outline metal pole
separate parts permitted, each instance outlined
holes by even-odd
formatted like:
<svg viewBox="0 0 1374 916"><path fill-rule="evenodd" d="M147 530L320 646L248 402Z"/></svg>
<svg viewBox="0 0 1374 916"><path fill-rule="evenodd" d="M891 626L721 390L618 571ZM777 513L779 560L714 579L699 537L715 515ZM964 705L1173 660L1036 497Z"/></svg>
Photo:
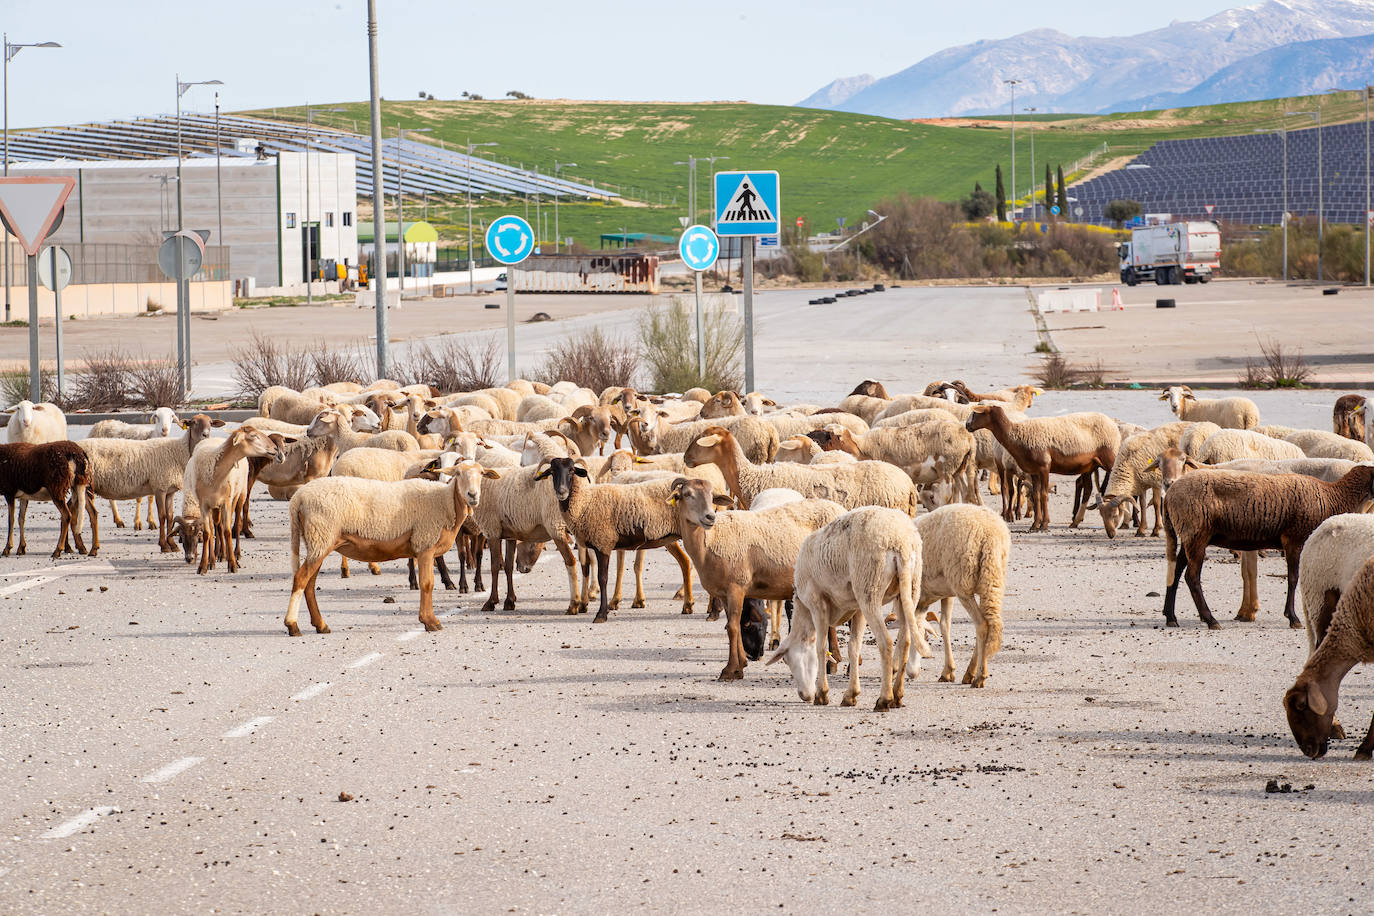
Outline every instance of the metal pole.
<svg viewBox="0 0 1374 916"><path fill-rule="evenodd" d="M702 279L701 271L693 271L694 275L695 297L695 312L697 347L697 384L704 384L705 376L705 346L703 332Z"/></svg>
<svg viewBox="0 0 1374 916"><path fill-rule="evenodd" d="M1364 89L1365 113L1365 146L1366 158L1365 166L1366 202L1365 225L1365 286L1370 288L1371 282L1370 259L1370 222L1371 196L1370 167L1370 126L1369 121L1370 99L1370 88L1367 83Z"/></svg>
<svg viewBox="0 0 1374 916"><path fill-rule="evenodd" d="M466 148L467 156L467 229L469 276L469 294L475 293L474 267L473 254L474 256L472 226L472 203L471 184L472 166L471 161L473 150L469 135Z"/></svg>
<svg viewBox="0 0 1374 916"><path fill-rule="evenodd" d="M39 348L38 325L39 320L38 301L37 255L28 255L27 260L29 304L29 330L30 384L30 400L36 403L42 402L41 381L39 362Z"/></svg>
<svg viewBox="0 0 1374 916"><path fill-rule="evenodd" d="M1030 161L1032 181L1030 200L1031 220L1035 221L1037 214L1035 199L1035 182L1036 176L1034 150L1034 123L1032 119L1030 123ZM1046 198L1045 205L1047 212L1051 204L1050 200Z"/></svg>
<svg viewBox="0 0 1374 916"><path fill-rule="evenodd" d="M367 29L369 50L372 175L374 226L373 277L377 285L376 320L377 376L384 379L389 374L388 329L386 298L385 243L385 216L382 155L381 146L381 116L377 35L376 0L367 0ZM377 266L381 264L381 275L377 277Z"/></svg>
<svg viewBox="0 0 1374 916"><path fill-rule="evenodd" d="M61 285L58 270L58 246L52 244L50 248L51 254L51 271L55 303L55 336L57 375L57 390L59 398L65 395L65 383L63 345L63 334L60 291Z"/></svg>
<svg viewBox="0 0 1374 916"><path fill-rule="evenodd" d="M1324 282L1323 261L1324 217L1324 201L1323 188L1324 180L1322 144L1323 140L1322 113L1321 105L1318 103L1317 114L1318 136L1318 169L1319 173L1318 194L1318 283Z"/></svg>
<svg viewBox="0 0 1374 916"><path fill-rule="evenodd" d="M755 390L755 371L753 341L753 256L754 238L746 236L740 239L743 250L743 298L745 333L745 391L750 392Z"/></svg>
<svg viewBox="0 0 1374 916"><path fill-rule="evenodd" d="M1282 127L1283 145L1283 211L1281 220L1283 231L1283 278L1285 282L1289 280L1288 247L1288 223L1289 219L1288 190L1287 132L1286 125Z"/></svg>
<svg viewBox="0 0 1374 916"><path fill-rule="evenodd" d="M8 81L9 45L6 32L3 37L4 49L3 84L3 173L7 178L9 165L8 152ZM4 317L6 322L11 321L11 293L9 251L9 234L7 229L0 228L0 255L3 259L4 307Z"/></svg>
<svg viewBox="0 0 1374 916"><path fill-rule="evenodd" d="M306 269L307 305L313 304L312 291L314 272L313 266L314 254L310 228L310 143L311 139L310 126L310 112L307 104L306 113L305 162L305 197L304 218L301 223L304 232Z"/></svg>
<svg viewBox="0 0 1374 916"><path fill-rule="evenodd" d="M1011 215L1011 222L1015 222L1017 190L1016 181L1015 136L1015 81L1008 81L1010 85L1011 97Z"/></svg>
<svg viewBox="0 0 1374 916"><path fill-rule="evenodd" d="M398 243L398 303L404 292L404 257L403 198L403 157L404 129L398 126L397 168Z"/></svg>
<svg viewBox="0 0 1374 916"><path fill-rule="evenodd" d="M216 184L217 206L217 229L216 242L222 249L225 245L223 236L222 213L221 149L219 107L219 93L215 92L215 132L216 154ZM230 267L226 263L226 270Z"/></svg>
<svg viewBox="0 0 1374 916"><path fill-rule="evenodd" d="M508 382L517 379L515 331L515 274L514 265L507 265L506 299L506 313L508 356Z"/></svg>
<svg viewBox="0 0 1374 916"><path fill-rule="evenodd" d="M176 280L177 298L177 345L180 398L183 403L190 393L186 383L188 372L186 348L186 336L189 323L185 321L188 304L186 300L183 272L184 258L184 239L178 235ZM182 172L182 143L180 113L181 83L178 72L177 76L176 92L177 167L176 174L177 233L181 233L184 229Z"/></svg>

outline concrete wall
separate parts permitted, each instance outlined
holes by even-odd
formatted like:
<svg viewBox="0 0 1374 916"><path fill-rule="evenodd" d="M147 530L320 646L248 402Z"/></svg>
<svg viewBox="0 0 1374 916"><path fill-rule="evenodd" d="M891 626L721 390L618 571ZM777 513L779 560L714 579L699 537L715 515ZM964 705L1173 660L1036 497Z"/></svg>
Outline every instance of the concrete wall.
<svg viewBox="0 0 1374 916"><path fill-rule="evenodd" d="M60 292L63 318L76 317L81 318L116 315L134 315L146 312L150 302L172 314L176 309L175 283L72 284ZM189 287L192 312L225 310L232 307L232 280L190 282ZM40 286L38 294L39 321L51 321L54 316L54 294ZM27 288L14 290L12 294L14 317L24 319L28 316Z"/></svg>

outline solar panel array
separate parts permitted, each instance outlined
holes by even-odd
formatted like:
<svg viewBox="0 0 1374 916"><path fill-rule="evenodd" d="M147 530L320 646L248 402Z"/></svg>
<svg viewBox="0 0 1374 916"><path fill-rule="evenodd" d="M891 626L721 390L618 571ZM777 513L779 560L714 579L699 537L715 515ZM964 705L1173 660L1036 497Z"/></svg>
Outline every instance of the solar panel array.
<svg viewBox="0 0 1374 916"><path fill-rule="evenodd" d="M618 198L615 192L589 184L524 169L411 139L385 138L382 142L382 166L385 191L396 193L398 169L406 194L466 194L470 183L473 196L518 196L532 194L574 198ZM161 117L9 132L10 161L93 160L132 160L174 157L177 151L177 127L175 117ZM220 155L254 157L254 151L235 149L236 138L251 138L261 142L269 155L279 151L304 152L307 138L305 125L232 115L220 116ZM355 154L359 196L371 196L373 176L370 138L314 124L308 133L311 150ZM215 117L207 115L183 114L181 120L182 148L185 156L215 156L216 142Z"/></svg>
<svg viewBox="0 0 1374 916"><path fill-rule="evenodd" d="M1102 211L1112 199L1140 201L1144 213L1168 213L1179 219L1206 219L1206 205L1213 205L1212 219L1252 225L1280 223L1284 205L1284 134L1279 131L1238 136L1160 141L1126 166L1069 189L1069 194L1085 212L1075 220L1107 223ZM1363 224L1366 207L1366 124L1359 122L1321 127L1322 206L1327 222ZM1318 209L1318 129L1287 130L1287 204L1292 217L1316 216Z"/></svg>

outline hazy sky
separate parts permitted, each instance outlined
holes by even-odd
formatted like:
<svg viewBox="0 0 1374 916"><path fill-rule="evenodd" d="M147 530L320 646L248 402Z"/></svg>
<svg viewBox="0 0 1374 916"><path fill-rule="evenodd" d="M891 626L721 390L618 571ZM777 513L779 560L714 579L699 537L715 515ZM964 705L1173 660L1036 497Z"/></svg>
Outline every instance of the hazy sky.
<svg viewBox="0 0 1374 916"><path fill-rule="evenodd" d="M836 77L864 73L887 76L944 47L1048 26L1075 34L1120 35L1161 27L1174 19L1199 19L1241 3L1222 0L1158 0L1145 4L965 0L960 3L914 3L909 0L785 0L771 4L696 0L682 3L587 0L580 2L465 3L436 0L378 0L382 91L386 98L414 98L421 89L445 99L467 90L495 98L515 89L540 97L648 100L740 99L788 105ZM120 118L173 111L177 71L185 80L220 79L225 110L366 99L368 91L365 0L220 0L154 3L147 0L0 0L0 24L13 42L59 41L63 49L23 49L9 66L9 124L16 127ZM212 110L212 90L196 88L183 101L188 110Z"/></svg>

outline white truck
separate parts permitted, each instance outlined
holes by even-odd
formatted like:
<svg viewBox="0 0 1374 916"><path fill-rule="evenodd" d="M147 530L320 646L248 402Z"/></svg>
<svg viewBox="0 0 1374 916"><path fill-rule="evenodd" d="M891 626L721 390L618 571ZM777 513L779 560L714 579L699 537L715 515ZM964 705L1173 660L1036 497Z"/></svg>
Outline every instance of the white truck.
<svg viewBox="0 0 1374 916"><path fill-rule="evenodd" d="M1159 285L1174 285L1182 283L1208 282L1219 268L1220 244L1219 226L1211 221L1169 223L1145 226L1132 230L1131 240L1118 246L1121 281L1131 287L1140 282L1153 280Z"/></svg>

